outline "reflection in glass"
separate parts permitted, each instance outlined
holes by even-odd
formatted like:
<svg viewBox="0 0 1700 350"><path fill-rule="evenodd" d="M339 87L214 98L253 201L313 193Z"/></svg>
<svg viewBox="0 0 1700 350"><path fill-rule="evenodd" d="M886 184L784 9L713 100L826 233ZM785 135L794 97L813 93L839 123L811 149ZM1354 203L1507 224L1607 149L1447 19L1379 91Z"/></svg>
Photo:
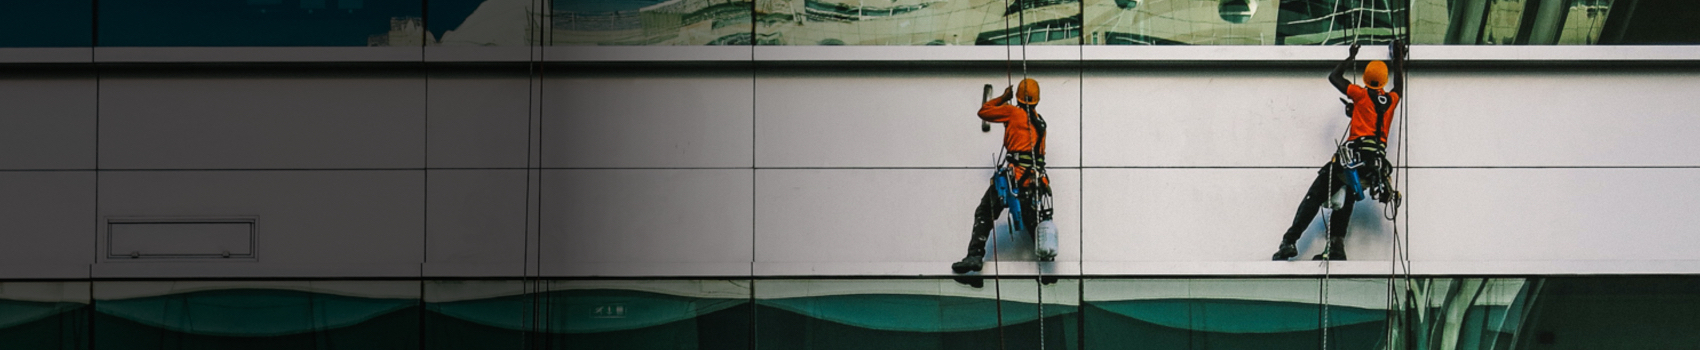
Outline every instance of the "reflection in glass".
<svg viewBox="0 0 1700 350"><path fill-rule="evenodd" d="M608 281L554 281L545 283L542 291L534 295L544 307L539 309L541 321L535 329L552 348L581 349L748 349L750 329L749 280L660 280L640 281L612 280Z"/></svg>
<svg viewBox="0 0 1700 350"><path fill-rule="evenodd" d="M1421 44L1510 45L1576 45L1611 44L1628 34L1632 37L1646 32L1646 27L1632 24L1668 22L1673 18L1669 14L1645 13L1629 9L1614 14L1614 0L1569 0L1565 1L1515 0L1484 0L1462 1L1434 0L1413 0L1415 23L1414 42ZM1634 19L1629 11L1649 16ZM1637 1L1620 1L1632 8ZM1673 28L1666 27L1653 29L1662 32ZM1656 3L1664 1L1654 0L1645 3ZM1676 32L1694 32L1680 29Z"/></svg>
<svg viewBox="0 0 1700 350"><path fill-rule="evenodd" d="M553 0L550 42L556 45L753 45L757 39L751 33L751 2L744 0Z"/></svg>
<svg viewBox="0 0 1700 350"><path fill-rule="evenodd" d="M428 41L424 36L421 2L417 0L334 0L298 1L252 0L176 1L168 0L102 0L99 5L99 46L419 46Z"/></svg>
<svg viewBox="0 0 1700 350"><path fill-rule="evenodd" d="M88 328L87 305L89 301L89 282L0 282L0 345L7 349L29 350L34 349L86 349L88 345Z"/></svg>
<svg viewBox="0 0 1700 350"><path fill-rule="evenodd" d="M92 0L56 0L54 1L0 1L0 33L9 33L0 37L0 48L13 47L89 47L93 41Z"/></svg>
<svg viewBox="0 0 1700 350"><path fill-rule="evenodd" d="M1358 43L1366 45L1385 44L1397 37L1405 36L1407 8L1405 0L1309 0L1305 1L1282 1L1278 29L1281 45L1329 45Z"/></svg>
<svg viewBox="0 0 1700 350"><path fill-rule="evenodd" d="M1046 348L1069 349L1078 343L1078 280L1065 280L1043 285L1030 278L987 279L983 287L977 288L947 280L756 280L758 349L983 349L1000 347L1028 349Z"/></svg>
<svg viewBox="0 0 1700 350"><path fill-rule="evenodd" d="M100 349L125 349L134 344L162 344L161 348L207 348L296 349L310 348L417 349L419 345L419 285L417 281L260 281L242 282L202 281L160 281L156 282L95 282L93 296L95 311L93 326L96 347Z"/></svg>
<svg viewBox="0 0 1700 350"><path fill-rule="evenodd" d="M1095 45L1272 45L1277 43L1275 0L1088 0L1085 9L1089 34L1085 43Z"/></svg>
<svg viewBox="0 0 1700 350"><path fill-rule="evenodd" d="M837 0L759 0L756 5L757 31L764 45L1020 45L1024 33L1028 44L1077 45L1082 32L1079 0L980 0L958 1L922 0L896 0L889 2L868 2Z"/></svg>
<svg viewBox="0 0 1700 350"><path fill-rule="evenodd" d="M452 46L525 46L538 43L537 36L541 15L537 0L432 0L428 2L429 12L427 39L434 38L428 45Z"/></svg>
<svg viewBox="0 0 1700 350"><path fill-rule="evenodd" d="M1386 279L1330 279L1325 291L1321 278L1290 278L1286 279L1093 279L1084 282L1086 348L1115 348L1128 344L1142 344L1141 348L1160 349L1248 348L1265 349L1320 349L1325 330L1330 348L1353 349L1385 348L1388 310ZM1327 298L1326 308L1322 303L1324 294Z"/></svg>

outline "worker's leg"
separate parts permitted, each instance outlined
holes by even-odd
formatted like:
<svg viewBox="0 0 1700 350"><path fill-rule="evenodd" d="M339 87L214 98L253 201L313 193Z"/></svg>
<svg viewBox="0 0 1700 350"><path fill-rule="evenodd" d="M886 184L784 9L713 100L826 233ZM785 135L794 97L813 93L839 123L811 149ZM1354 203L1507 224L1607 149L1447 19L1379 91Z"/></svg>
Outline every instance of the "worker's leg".
<svg viewBox="0 0 1700 350"><path fill-rule="evenodd" d="M995 184L988 187L975 211L971 235L967 250L967 255L960 261L952 264L952 269L957 273L963 273L969 271L980 271L983 266L982 259L986 253L985 246L994 227L994 223L998 215L1005 209Z"/></svg>
<svg viewBox="0 0 1700 350"><path fill-rule="evenodd" d="M1287 260L1297 255L1296 242L1315 217L1323 203L1327 200L1336 186L1333 171L1339 171L1331 161L1318 171L1318 175L1306 192L1305 196L1300 203L1292 223L1283 236L1278 252L1274 254L1273 260Z"/></svg>
<svg viewBox="0 0 1700 350"><path fill-rule="evenodd" d="M1344 240L1348 232L1348 227L1355 203L1356 202L1348 198L1341 208L1334 210L1329 220L1328 245L1323 253L1313 257L1313 260L1347 260L1346 253L1344 246Z"/></svg>

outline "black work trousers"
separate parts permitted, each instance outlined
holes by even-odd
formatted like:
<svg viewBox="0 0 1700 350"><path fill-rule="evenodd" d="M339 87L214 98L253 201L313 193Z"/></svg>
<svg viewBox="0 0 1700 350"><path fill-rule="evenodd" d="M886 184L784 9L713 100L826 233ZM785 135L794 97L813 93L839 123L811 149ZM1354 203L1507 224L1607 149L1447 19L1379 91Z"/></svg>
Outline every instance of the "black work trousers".
<svg viewBox="0 0 1700 350"><path fill-rule="evenodd" d="M989 185L974 213L974 220L971 239L968 245L967 252L969 256L984 256L986 243L995 227L995 221L1008 206L998 192L996 183ZM1038 223L1038 207L1036 203L1034 190L1025 189L1020 191L1019 195L1024 201L1021 207L1024 230L1028 235L1032 235Z"/></svg>
<svg viewBox="0 0 1700 350"><path fill-rule="evenodd" d="M1318 175L1307 191L1298 208L1292 224L1282 237L1284 243L1295 243L1323 205L1335 191L1347 185L1346 169L1335 161L1331 161L1318 170ZM1348 224L1357 198L1353 198L1354 194L1347 194L1345 201L1339 209L1334 210L1329 220L1328 232L1331 240L1340 240L1346 236ZM1367 189L1379 182L1380 166L1380 156L1369 152L1358 152L1359 158L1367 161L1357 169L1360 180L1360 185Z"/></svg>

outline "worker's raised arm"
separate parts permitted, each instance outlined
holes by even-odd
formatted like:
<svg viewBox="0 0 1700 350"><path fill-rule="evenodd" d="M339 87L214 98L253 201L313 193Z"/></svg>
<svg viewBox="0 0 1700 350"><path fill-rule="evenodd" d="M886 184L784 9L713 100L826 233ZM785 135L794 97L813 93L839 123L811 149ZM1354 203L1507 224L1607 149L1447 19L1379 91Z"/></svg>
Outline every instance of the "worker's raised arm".
<svg viewBox="0 0 1700 350"><path fill-rule="evenodd" d="M1391 60L1393 65L1392 70L1391 82L1393 86L1390 90L1395 93L1402 93L1403 83L1405 76L1405 59L1408 54L1408 47L1401 41L1395 39L1390 45Z"/></svg>
<svg viewBox="0 0 1700 350"><path fill-rule="evenodd" d="M1352 84L1344 76L1345 71L1354 64L1356 55L1359 49L1359 45L1353 44L1349 49L1349 56L1338 64L1329 76L1329 80L1342 94L1346 94L1348 87Z"/></svg>
<svg viewBox="0 0 1700 350"><path fill-rule="evenodd" d="M1005 92L1001 95L985 102L976 114L982 119L989 122L996 122L1000 123L1007 122L1019 108L1008 104L1013 95L1012 88L1006 88Z"/></svg>

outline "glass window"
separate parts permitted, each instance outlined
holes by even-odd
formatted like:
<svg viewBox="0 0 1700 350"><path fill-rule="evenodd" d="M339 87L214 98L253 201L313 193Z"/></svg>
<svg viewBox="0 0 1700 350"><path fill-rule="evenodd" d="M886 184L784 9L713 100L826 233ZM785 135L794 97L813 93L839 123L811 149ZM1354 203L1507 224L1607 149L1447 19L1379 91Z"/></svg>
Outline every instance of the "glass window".
<svg viewBox="0 0 1700 350"><path fill-rule="evenodd" d="M526 293L529 289L528 281L518 280L459 280L455 281L425 281L423 291L424 316L423 320L425 348L434 350L467 349L523 349L527 332L532 328L534 297Z"/></svg>
<svg viewBox="0 0 1700 350"><path fill-rule="evenodd" d="M541 0L432 0L427 2L428 14L426 40L429 45L452 46L525 46L537 43L538 29L541 25Z"/></svg>
<svg viewBox="0 0 1700 350"><path fill-rule="evenodd" d="M757 29L761 45L1019 45L1024 34L1029 45L1079 45L1082 31L1079 0L942 1L902 0L887 2L867 2L832 0L759 0L756 5Z"/></svg>
<svg viewBox="0 0 1700 350"><path fill-rule="evenodd" d="M769 349L975 349L1000 348L1000 342L1010 348L1075 348L1078 340L1078 280L1064 280L1042 285L1032 278L984 279L981 288L948 280L919 279L841 280L756 280L757 317L756 332L758 348Z"/></svg>
<svg viewBox="0 0 1700 350"><path fill-rule="evenodd" d="M38 349L86 349L88 345L88 320L89 282L2 282L0 286L0 342L5 348L25 350Z"/></svg>
<svg viewBox="0 0 1700 350"><path fill-rule="evenodd" d="M1387 310L1387 279L1330 279L1325 290L1321 278L1252 279L1238 278L1214 279L1092 279L1084 282L1086 348L1115 348L1131 344L1143 344L1149 349L1245 348L1268 349L1320 349L1324 329L1328 332L1329 348L1356 349L1382 348ZM1327 307L1322 307L1324 294L1328 296Z"/></svg>
<svg viewBox="0 0 1700 350"><path fill-rule="evenodd" d="M751 14L752 2L743 0L553 0L550 40L553 45L752 45L755 41L751 31Z"/></svg>
<svg viewBox="0 0 1700 350"><path fill-rule="evenodd" d="M750 319L750 282L746 280L611 280L607 281L549 281L536 296L544 306L540 331L556 347L573 349L749 349Z"/></svg>
<svg viewBox="0 0 1700 350"><path fill-rule="evenodd" d="M0 33L9 33L0 37L0 47L90 47L93 39L93 0L57 0L55 1L0 1Z"/></svg>
<svg viewBox="0 0 1700 350"><path fill-rule="evenodd" d="M1412 0L1414 22L1414 42L1421 44L1486 45L1565 45L1626 44L1637 45L1700 44L1700 32L1691 25L1700 19L1700 14L1692 10L1693 2L1676 0L1575 0L1555 1L1517 0Z"/></svg>
<svg viewBox="0 0 1700 350"><path fill-rule="evenodd" d="M1086 43L1097 45L1334 45L1356 41L1366 43L1384 42L1404 33L1405 2L1398 0L1089 0L1086 9L1087 27L1091 33Z"/></svg>
<svg viewBox="0 0 1700 350"><path fill-rule="evenodd" d="M419 46L425 43L421 0L173 0L106 0L99 3L99 46L159 47L164 46L216 47L223 46Z"/></svg>
<svg viewBox="0 0 1700 350"><path fill-rule="evenodd" d="M93 326L96 347L104 349L128 348L127 344L170 344L170 348L306 349L325 347L371 349L417 349L419 345L419 302L420 286L418 281L146 281L142 282L95 282L93 296L95 311Z"/></svg>

